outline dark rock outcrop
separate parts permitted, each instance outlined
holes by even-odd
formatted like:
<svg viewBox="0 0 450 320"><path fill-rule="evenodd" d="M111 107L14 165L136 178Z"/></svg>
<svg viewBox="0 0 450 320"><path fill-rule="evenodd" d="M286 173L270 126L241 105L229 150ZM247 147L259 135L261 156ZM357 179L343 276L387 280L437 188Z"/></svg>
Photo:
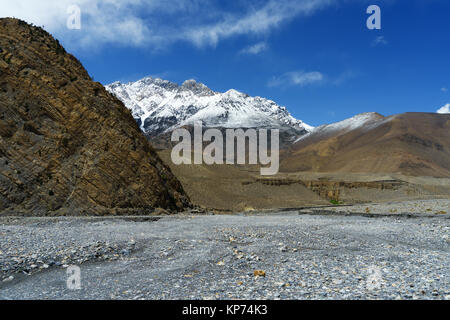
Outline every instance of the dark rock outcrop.
<svg viewBox="0 0 450 320"><path fill-rule="evenodd" d="M38 215L69 214L147 214L158 208L179 211L191 205L181 186L168 167L164 165L141 132L131 114L118 99L106 91L102 85L93 81L79 61L71 55L47 32L17 19L0 19L0 213L21 213Z"/></svg>

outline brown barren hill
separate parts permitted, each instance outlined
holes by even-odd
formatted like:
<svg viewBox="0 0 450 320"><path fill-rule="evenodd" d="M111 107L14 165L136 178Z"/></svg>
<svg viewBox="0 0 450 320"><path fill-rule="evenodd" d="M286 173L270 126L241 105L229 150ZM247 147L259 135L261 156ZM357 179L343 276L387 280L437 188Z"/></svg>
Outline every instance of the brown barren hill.
<svg viewBox="0 0 450 320"><path fill-rule="evenodd" d="M155 207L179 211L191 204L179 182L163 163L140 131L132 116L122 103L106 91L100 83L94 82L77 59L68 53L52 36L42 29L16 19L0 19L0 213L21 213L37 215L70 214L142 214L151 213Z"/></svg>
<svg viewBox="0 0 450 320"><path fill-rule="evenodd" d="M348 172L371 173L399 173L411 176L421 176L450 177L450 114L418 113L408 113L386 117L373 113L359 115L340 123L319 127L311 134L301 139L282 155L281 170L287 172L307 171L312 172Z"/></svg>

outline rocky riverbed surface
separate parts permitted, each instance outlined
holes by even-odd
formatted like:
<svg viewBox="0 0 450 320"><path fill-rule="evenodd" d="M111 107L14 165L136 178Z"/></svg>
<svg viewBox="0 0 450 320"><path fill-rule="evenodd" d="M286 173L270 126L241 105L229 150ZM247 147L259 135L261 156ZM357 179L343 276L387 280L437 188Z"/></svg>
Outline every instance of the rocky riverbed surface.
<svg viewBox="0 0 450 320"><path fill-rule="evenodd" d="M170 217L94 218L0 218L0 299L450 299L450 221L448 211L450 199L427 202L384 204L345 209L354 214L342 215L344 208L328 209L326 214L307 213L297 210L264 214L222 215L182 215ZM74 290L67 281L73 278L66 272L73 265L80 267L80 289ZM372 213L383 213L367 215L366 207Z"/></svg>

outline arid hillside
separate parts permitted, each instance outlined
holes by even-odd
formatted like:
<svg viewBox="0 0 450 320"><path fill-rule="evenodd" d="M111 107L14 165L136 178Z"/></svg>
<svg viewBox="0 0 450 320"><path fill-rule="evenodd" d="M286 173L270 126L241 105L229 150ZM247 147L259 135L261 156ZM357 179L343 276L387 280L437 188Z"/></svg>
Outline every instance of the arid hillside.
<svg viewBox="0 0 450 320"><path fill-rule="evenodd" d="M163 163L145 138L128 110L99 83L94 82L78 60L67 52L52 36L42 29L16 19L0 19L0 213L21 213L39 215L95 213L93 214L147 214L158 208L180 211L191 204L181 185L167 166Z"/></svg>
<svg viewBox="0 0 450 320"><path fill-rule="evenodd" d="M412 176L450 177L450 114L414 113L406 113L389 117L384 117L377 114L371 114L362 125L352 128L346 127L345 124L320 127L311 134L303 138L283 153L281 164L281 170L285 172L325 172L394 173Z"/></svg>
<svg viewBox="0 0 450 320"><path fill-rule="evenodd" d="M449 197L450 157L449 115L418 113L411 113L389 117L385 117L375 112L356 116L343 122L317 128L312 133L301 138L294 145L280 135L281 155L281 171L277 176L261 177L258 166L209 165L174 165L170 158L171 146L169 133L150 140L159 151L159 155L171 168L194 203L203 207L220 211L241 211L323 205L334 203L361 203Z"/></svg>

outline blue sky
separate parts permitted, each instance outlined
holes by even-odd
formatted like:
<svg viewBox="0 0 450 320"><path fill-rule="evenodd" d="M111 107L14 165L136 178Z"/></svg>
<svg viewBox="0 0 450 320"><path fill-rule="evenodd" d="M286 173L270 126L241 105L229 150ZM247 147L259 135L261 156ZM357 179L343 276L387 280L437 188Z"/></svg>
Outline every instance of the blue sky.
<svg viewBox="0 0 450 320"><path fill-rule="evenodd" d="M79 58L96 81L107 84L117 80L125 82L137 80L148 75L156 76L179 83L192 78L217 91L226 91L231 88L271 99L284 106L296 117L314 126L345 119L359 113L373 111L388 115L410 111L433 112L450 102L450 27L448 22L450 0L387 0L383 1L347 0L299 0L295 1L251 0L220 1L210 0L146 0L66 0L38 2L30 0L0 0L0 16L15 16L43 26L55 35L68 50ZM367 7L374 4L381 8L381 30L370 30L366 27ZM69 4L77 4L81 10L81 30L69 30L66 25Z"/></svg>

